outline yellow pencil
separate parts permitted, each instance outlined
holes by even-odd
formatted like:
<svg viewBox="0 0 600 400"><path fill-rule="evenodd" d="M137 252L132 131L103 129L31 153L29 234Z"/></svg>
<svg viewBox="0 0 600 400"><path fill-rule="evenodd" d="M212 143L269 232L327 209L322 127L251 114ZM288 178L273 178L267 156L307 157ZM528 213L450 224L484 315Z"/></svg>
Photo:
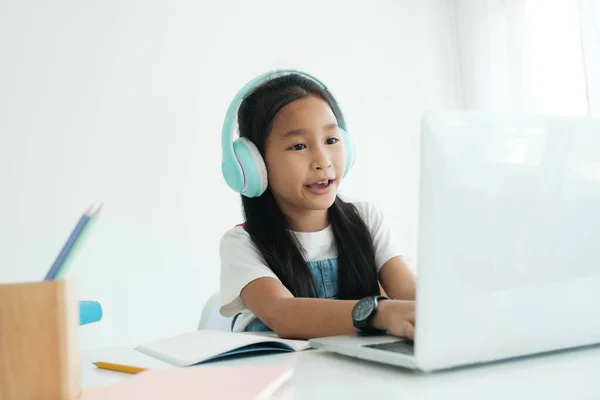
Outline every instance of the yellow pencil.
<svg viewBox="0 0 600 400"><path fill-rule="evenodd" d="M122 372L133 374L136 374L144 371L147 369L142 368L124 365L105 362L94 362L93 364L97 366L98 368L103 369Z"/></svg>

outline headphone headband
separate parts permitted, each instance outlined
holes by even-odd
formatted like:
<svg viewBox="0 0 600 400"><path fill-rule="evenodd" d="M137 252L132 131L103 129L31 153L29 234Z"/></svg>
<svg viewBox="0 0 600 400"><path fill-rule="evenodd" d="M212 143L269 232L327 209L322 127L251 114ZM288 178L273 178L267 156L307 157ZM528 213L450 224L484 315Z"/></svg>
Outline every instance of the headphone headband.
<svg viewBox="0 0 600 400"><path fill-rule="evenodd" d="M232 145L234 134L234 127L237 116L237 111L242 102L248 95L252 94L259 85L276 77L295 73L311 79L320 85L325 89L327 89L325 84L315 77L305 72L293 69L278 69L280 70L269 71L260 75L249 81L238 91L228 107L222 128L222 145L223 151L227 151L227 157L233 156L233 150Z"/></svg>

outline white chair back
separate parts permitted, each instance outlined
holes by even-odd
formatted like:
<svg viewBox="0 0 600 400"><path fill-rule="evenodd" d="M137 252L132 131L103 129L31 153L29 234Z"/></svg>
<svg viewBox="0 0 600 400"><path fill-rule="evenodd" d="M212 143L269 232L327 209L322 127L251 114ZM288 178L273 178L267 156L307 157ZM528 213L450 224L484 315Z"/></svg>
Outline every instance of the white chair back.
<svg viewBox="0 0 600 400"><path fill-rule="evenodd" d="M209 298L204 307L202 313L198 326L198 330L202 330L206 329L217 330L231 331L232 317L224 317L219 313L220 303L220 295L218 291Z"/></svg>

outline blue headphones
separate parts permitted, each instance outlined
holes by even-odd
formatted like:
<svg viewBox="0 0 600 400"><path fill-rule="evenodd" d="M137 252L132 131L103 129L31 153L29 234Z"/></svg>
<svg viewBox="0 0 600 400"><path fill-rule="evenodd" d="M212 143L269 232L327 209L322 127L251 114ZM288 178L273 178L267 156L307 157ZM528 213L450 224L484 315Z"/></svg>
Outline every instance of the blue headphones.
<svg viewBox="0 0 600 400"><path fill-rule="evenodd" d="M299 74L314 81L326 89L328 88L320 81L307 73L291 69L283 69L265 73L251 80L238 91L227 110L222 129L222 173L226 182L231 189L248 197L258 197L266 190L268 181L265 163L256 146L249 139L241 137L233 142L233 130L237 117L237 111L244 98L253 91L255 87L275 77L292 73ZM344 177L346 175L354 163L355 153L354 145L344 126L339 125L346 152L346 163Z"/></svg>

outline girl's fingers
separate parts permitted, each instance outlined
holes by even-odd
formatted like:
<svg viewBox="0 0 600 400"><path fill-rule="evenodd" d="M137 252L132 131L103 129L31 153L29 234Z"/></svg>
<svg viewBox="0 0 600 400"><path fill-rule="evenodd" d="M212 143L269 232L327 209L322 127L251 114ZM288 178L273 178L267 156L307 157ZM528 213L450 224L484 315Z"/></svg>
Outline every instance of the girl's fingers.
<svg viewBox="0 0 600 400"><path fill-rule="evenodd" d="M403 327L402 332L403 330L402 336L403 336L412 340L414 340L415 334L415 329L414 325L410 323L408 321L403 324Z"/></svg>

